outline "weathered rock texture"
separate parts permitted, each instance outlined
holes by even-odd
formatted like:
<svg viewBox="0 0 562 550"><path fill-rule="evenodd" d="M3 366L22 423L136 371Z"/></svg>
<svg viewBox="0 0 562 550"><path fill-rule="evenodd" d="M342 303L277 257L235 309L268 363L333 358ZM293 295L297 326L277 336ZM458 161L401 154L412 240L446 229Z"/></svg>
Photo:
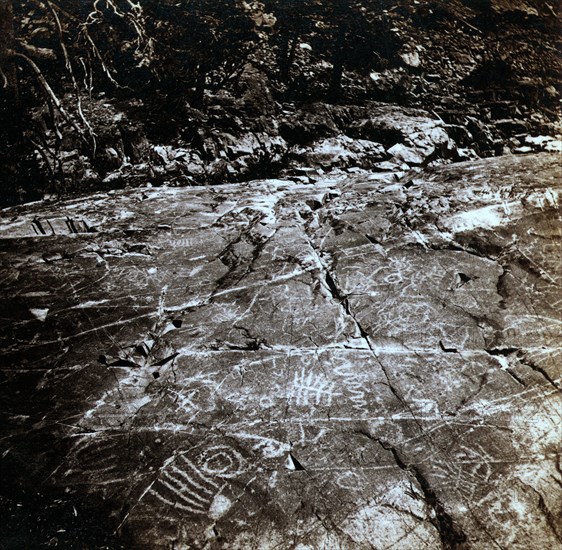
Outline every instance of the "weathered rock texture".
<svg viewBox="0 0 562 550"><path fill-rule="evenodd" d="M392 183L380 176L324 180L312 186L277 180L208 188L140 189L51 204L39 204L3 211L0 229L2 384L1 458L3 523L0 528L3 547L70 546L148 548L366 548L421 549L560 548L562 539L561 405L561 293L560 156L544 154L492 159L443 167Z"/></svg>

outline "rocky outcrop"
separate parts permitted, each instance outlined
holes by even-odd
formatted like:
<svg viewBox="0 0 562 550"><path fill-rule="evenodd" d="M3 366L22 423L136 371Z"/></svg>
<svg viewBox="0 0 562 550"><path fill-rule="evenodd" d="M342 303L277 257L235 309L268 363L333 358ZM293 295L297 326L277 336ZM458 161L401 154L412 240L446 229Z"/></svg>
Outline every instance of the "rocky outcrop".
<svg viewBox="0 0 562 550"><path fill-rule="evenodd" d="M324 171L329 171L335 168L346 168L353 167L366 169L371 168L379 161L386 159L388 155L381 144L367 140L355 140L345 135L332 138L327 138L313 142L310 146L304 147L295 146L291 151L291 156L299 165Z"/></svg>
<svg viewBox="0 0 562 550"><path fill-rule="evenodd" d="M435 112L394 104L363 100L356 104L329 104L322 102L282 105L273 100L267 76L248 65L240 76L238 95L222 91L211 98L207 110L185 107L183 114L185 128L169 141L156 141L162 132L151 129L152 121L140 119L146 107L140 101L127 105L103 98L89 100L85 105L92 128L93 151L88 152L79 136L67 133L56 158L49 159L49 151L43 151L43 166L59 180L55 190L65 194L102 188L115 188L147 184L185 186L245 181L253 178L278 176L304 181L303 170L320 175L336 170L352 171L373 169L382 162L392 162L400 171L426 166L432 163L451 162L505 154L556 150L561 137L559 128L539 115L526 119L512 101L489 102L489 116L483 117L474 108L442 109L436 107Z"/></svg>
<svg viewBox="0 0 562 550"><path fill-rule="evenodd" d="M323 177L313 185L274 180L179 189L143 187L60 202L44 202L2 211L0 218L1 383L0 492L0 539L5 546L60 547L371 548L553 548L560 546L561 476L559 465L561 388L560 355L560 154L543 154L495 158L428 168L391 181L377 173Z"/></svg>
<svg viewBox="0 0 562 550"><path fill-rule="evenodd" d="M103 182L107 185L125 184L138 185L144 180L156 184L191 185L216 184L246 180L265 175L280 175L291 178L299 176L303 169L325 173L335 170L369 170L382 161L391 161L404 169L427 164L434 161L447 161L458 158L455 140L447 132L460 135L458 130L420 109L409 109L383 103L369 102L360 106L316 103L288 110L281 114L279 123L264 130L243 128L226 130L212 126L207 130L198 134L199 139L190 143L180 141L177 145L147 145L146 138L140 141L145 144L142 155L125 155L126 142L120 141L113 147L105 147L98 155L98 170L104 175ZM223 113L228 121L227 111Z"/></svg>

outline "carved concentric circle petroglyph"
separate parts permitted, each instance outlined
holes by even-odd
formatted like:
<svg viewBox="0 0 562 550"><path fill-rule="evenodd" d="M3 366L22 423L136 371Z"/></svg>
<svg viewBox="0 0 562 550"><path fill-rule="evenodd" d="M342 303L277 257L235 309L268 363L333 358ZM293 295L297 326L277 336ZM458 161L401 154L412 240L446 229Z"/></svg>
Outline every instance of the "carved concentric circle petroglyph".
<svg viewBox="0 0 562 550"><path fill-rule="evenodd" d="M246 468L246 462L240 453L230 447L223 445L210 447L203 452L198 462L200 466L201 471L210 476L215 476L223 478L232 478L236 477L244 472Z"/></svg>

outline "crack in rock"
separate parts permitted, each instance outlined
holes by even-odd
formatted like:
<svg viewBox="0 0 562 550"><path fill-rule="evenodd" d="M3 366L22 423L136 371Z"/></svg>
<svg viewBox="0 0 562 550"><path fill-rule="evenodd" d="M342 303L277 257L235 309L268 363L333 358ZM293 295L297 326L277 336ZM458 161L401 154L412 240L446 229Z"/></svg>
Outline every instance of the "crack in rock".
<svg viewBox="0 0 562 550"><path fill-rule="evenodd" d="M385 450L391 453L398 468L413 475L417 482L421 490L428 508L433 512L428 519L438 531L442 546L444 550L460 550L468 539L468 537L450 514L445 509L428 480L419 467L415 464L405 462L396 448L390 444L364 430L361 430L356 432L377 443Z"/></svg>

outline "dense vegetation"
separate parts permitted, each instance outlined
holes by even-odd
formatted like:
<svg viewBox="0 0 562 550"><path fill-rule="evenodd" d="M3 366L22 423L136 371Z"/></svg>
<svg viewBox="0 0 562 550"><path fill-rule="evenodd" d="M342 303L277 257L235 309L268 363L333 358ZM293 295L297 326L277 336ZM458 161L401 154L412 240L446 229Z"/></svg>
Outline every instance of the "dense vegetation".
<svg viewBox="0 0 562 550"><path fill-rule="evenodd" d="M150 159L148 144L173 144L196 152L205 163L221 152L207 143L214 131L238 136L242 128L276 135L280 113L287 107L309 102L356 103L379 100L434 109L439 104L462 109L463 95L479 89L504 88L504 100L516 100L554 121L557 115L560 61L556 47L560 18L548 1L513 2L492 1L320 0L138 0L23 0L19 2L0 0L1 139L6 145L0 153L2 203L38 198L48 189L61 192L95 188L126 161L138 165Z"/></svg>

